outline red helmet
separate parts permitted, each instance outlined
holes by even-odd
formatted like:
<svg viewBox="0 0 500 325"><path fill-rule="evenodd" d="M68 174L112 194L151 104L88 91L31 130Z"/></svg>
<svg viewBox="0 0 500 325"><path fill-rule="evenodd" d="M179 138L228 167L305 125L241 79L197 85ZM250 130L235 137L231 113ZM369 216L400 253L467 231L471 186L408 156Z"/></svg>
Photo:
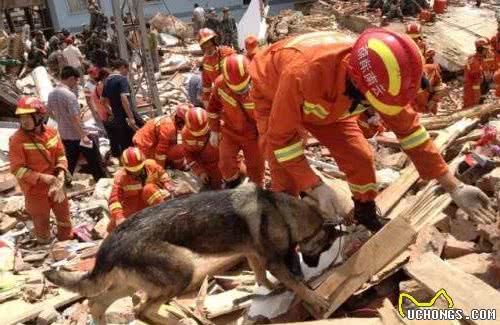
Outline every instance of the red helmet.
<svg viewBox="0 0 500 325"><path fill-rule="evenodd" d="M244 56L239 54L234 54L222 60L222 74L225 81L229 88L236 92L241 92L248 87L250 80L250 76L247 68L249 63L248 59Z"/></svg>
<svg viewBox="0 0 500 325"><path fill-rule="evenodd" d="M124 167L127 171L134 172L141 170L144 166L145 157L141 150L137 148L133 147L128 147L122 154L122 163Z"/></svg>
<svg viewBox="0 0 500 325"><path fill-rule="evenodd" d="M73 44L73 39L70 37L68 37L64 39L64 43L68 45Z"/></svg>
<svg viewBox="0 0 500 325"><path fill-rule="evenodd" d="M360 35L358 39L353 45L349 60L349 73L353 82L375 109L387 115L397 115L404 106L414 99L420 86L423 72L423 58L419 49L415 42L406 35L383 29L368 29Z"/></svg>
<svg viewBox="0 0 500 325"><path fill-rule="evenodd" d="M422 29L421 24L417 22L412 22L406 25L406 32L409 36L413 38L417 38L421 37Z"/></svg>
<svg viewBox="0 0 500 325"><path fill-rule="evenodd" d="M186 103L182 103L177 105L175 111L175 116L184 121L186 117L186 113L195 106L191 105L193 104Z"/></svg>
<svg viewBox="0 0 500 325"><path fill-rule="evenodd" d="M476 49L487 47L489 44L489 40L485 38L480 38L475 41L475 45Z"/></svg>
<svg viewBox="0 0 500 325"><path fill-rule="evenodd" d="M37 113L42 114L47 114L47 110L44 104L39 98L27 96L23 96L18 100L15 114L17 115Z"/></svg>
<svg viewBox="0 0 500 325"><path fill-rule="evenodd" d="M186 123L186 128L195 136L202 136L206 134L209 130L208 119L208 115L206 111L202 108L198 107L194 107L187 112L185 123Z"/></svg>
<svg viewBox="0 0 500 325"><path fill-rule="evenodd" d="M216 37L217 35L214 31L208 28L203 28L199 30L198 35L198 41L200 46L201 46L208 41Z"/></svg>
<svg viewBox="0 0 500 325"><path fill-rule="evenodd" d="M253 52L258 46L258 38L253 35L249 35L251 36L246 37L244 42L245 44L245 48L247 52Z"/></svg>

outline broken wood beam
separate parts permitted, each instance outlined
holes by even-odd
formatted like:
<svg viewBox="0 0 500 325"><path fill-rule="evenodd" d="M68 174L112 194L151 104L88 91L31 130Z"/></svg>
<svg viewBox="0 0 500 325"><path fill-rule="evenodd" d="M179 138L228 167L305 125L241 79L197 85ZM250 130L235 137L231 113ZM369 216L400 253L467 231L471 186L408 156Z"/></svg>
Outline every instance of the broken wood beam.
<svg viewBox="0 0 500 325"><path fill-rule="evenodd" d="M376 273L407 249L410 244L414 241L416 234L415 230L403 217L392 220L387 224L369 240L352 256L342 265L331 270L326 279L316 290L317 293L329 300L330 308L324 315L320 315L313 311L313 315L317 318L327 318L336 310L355 292Z"/></svg>
<svg viewBox="0 0 500 325"><path fill-rule="evenodd" d="M488 104L479 105L468 109L464 109L459 111L455 111L448 115L440 116L422 117L420 120L421 124L428 130L436 130L445 128L454 123L464 118L481 118L494 113L500 112L500 105L497 103L490 103Z"/></svg>
<svg viewBox="0 0 500 325"><path fill-rule="evenodd" d="M500 310L500 292L487 284L475 276L468 274L453 267L434 254L430 252L410 261L405 267L406 272L413 278L433 294L435 294L443 288L449 297L453 300L453 308L462 309L467 317L471 314L473 309ZM491 321L470 319L467 322L472 324L483 325L491 324Z"/></svg>

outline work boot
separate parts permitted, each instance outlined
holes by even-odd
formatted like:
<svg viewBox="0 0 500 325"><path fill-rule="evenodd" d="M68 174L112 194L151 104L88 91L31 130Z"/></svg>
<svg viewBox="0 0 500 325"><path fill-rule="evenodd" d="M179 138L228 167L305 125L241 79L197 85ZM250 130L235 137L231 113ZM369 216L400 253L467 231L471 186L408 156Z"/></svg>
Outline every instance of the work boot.
<svg viewBox="0 0 500 325"><path fill-rule="evenodd" d="M239 174L238 177L237 177L233 180L228 181L224 181L224 189L233 189L237 187L241 184L244 179L244 176L241 174Z"/></svg>
<svg viewBox="0 0 500 325"><path fill-rule="evenodd" d="M373 232L379 231L384 225L379 214L377 213L377 209L376 205L374 201L362 202L354 199L354 216L358 223L363 225L369 230Z"/></svg>
<svg viewBox="0 0 500 325"><path fill-rule="evenodd" d="M300 260L300 258L295 248L297 247L291 247L290 249L285 257L285 264L290 272L295 276L299 278L303 278L304 277L303 273L301 269Z"/></svg>

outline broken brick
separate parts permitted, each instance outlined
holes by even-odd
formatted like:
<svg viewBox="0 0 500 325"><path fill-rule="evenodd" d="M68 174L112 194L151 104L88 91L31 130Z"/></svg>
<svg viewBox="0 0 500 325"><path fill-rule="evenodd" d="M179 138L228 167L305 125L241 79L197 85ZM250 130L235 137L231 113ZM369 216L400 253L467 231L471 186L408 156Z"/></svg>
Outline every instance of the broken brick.
<svg viewBox="0 0 500 325"><path fill-rule="evenodd" d="M497 276L498 272L496 262L492 254L484 253L479 254L473 253L454 259L450 259L446 261L454 267L461 270L466 273L474 275L493 287L496 288L500 288L500 277Z"/></svg>
<svg viewBox="0 0 500 325"><path fill-rule="evenodd" d="M423 254L427 252L432 252L438 256L440 256L443 250L446 241L445 236L438 231L437 228L431 225L427 225L418 233L415 244L411 248L411 258L414 258L419 255Z"/></svg>
<svg viewBox="0 0 500 325"><path fill-rule="evenodd" d="M455 258L463 256L469 254L473 253L476 251L475 247L475 243L471 242L463 241L458 240L449 233L446 238L446 241L443 252L443 258Z"/></svg>
<svg viewBox="0 0 500 325"><path fill-rule="evenodd" d="M38 315L36 324L39 325L47 325L55 323L61 316L53 307L47 307Z"/></svg>
<svg viewBox="0 0 500 325"><path fill-rule="evenodd" d="M450 228L450 232L457 240L466 241L472 241L476 239L479 234L475 224L471 221L467 215L463 210L459 209L456 214L455 218L451 220Z"/></svg>

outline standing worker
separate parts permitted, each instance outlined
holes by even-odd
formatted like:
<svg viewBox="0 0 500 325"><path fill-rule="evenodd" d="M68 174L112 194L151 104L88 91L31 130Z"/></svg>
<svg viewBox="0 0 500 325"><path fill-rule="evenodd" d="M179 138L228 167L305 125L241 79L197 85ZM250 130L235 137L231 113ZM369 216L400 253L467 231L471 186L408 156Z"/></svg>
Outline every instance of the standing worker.
<svg viewBox="0 0 500 325"><path fill-rule="evenodd" d="M198 3L195 3L193 12L192 16L193 26L194 38L198 35L199 30L204 27L205 21L205 13L204 8L200 7Z"/></svg>
<svg viewBox="0 0 500 325"><path fill-rule="evenodd" d="M238 154L241 149L244 154L247 173L251 181L258 186L262 186L264 177L264 159L259 149L257 128L253 115L255 104L249 99L250 81L250 76L247 69L249 63L245 56L234 54L222 60L222 74L216 79L208 107L208 113L210 129L210 144L214 147L219 146L219 165L225 184L225 188L233 188L239 185L244 178L240 171L240 163L238 159Z"/></svg>
<svg viewBox="0 0 500 325"><path fill-rule="evenodd" d="M222 176L218 166L219 158L219 149L209 144L209 128L207 112L203 108L196 107L189 110L186 116L186 123L182 131L182 139L187 163L191 168L193 172L200 180L204 186L213 190L220 189L222 184Z"/></svg>
<svg viewBox="0 0 500 325"><path fill-rule="evenodd" d="M159 64L160 58L159 60L158 47L158 35L156 31L152 27L150 23L146 23L147 35L147 44L152 58L154 69L155 72L159 72L160 69Z"/></svg>
<svg viewBox="0 0 500 325"><path fill-rule="evenodd" d="M436 179L452 197L459 207L470 213L475 213L488 202L488 197L480 190L473 186L461 184L453 175L426 131L419 123L418 116L408 105L415 96L422 82L422 57L416 44L406 35L383 29L367 29L354 43L336 33L328 32L310 33L277 42L264 51L258 53L250 65L252 81L251 95L256 105L256 114L260 136L264 138L267 159L271 167L272 190L307 196L316 202L326 219L336 215L334 192L311 169L304 154L304 146L299 131L303 126L328 149L346 176L354 199L354 218L372 231L377 231L383 226L377 215L375 200L377 192L373 154L369 145L358 126L356 114L367 108L364 104L364 100L379 113L383 121L398 137L401 147L410 157L421 177L426 180Z"/></svg>
<svg viewBox="0 0 500 325"><path fill-rule="evenodd" d="M203 27L206 28L210 29L216 33L220 38L221 34L221 28L220 21L217 17L216 9L212 7L208 10L208 14L206 20L205 18L205 23Z"/></svg>
<svg viewBox="0 0 500 325"><path fill-rule="evenodd" d="M234 50L226 46L218 46L217 34L212 29L204 28L200 30L198 37L199 44L204 54L202 62L203 67L202 74L202 80L203 84L202 93L203 91L202 100L205 108L207 107L210 96L212 90L212 86L216 79L220 74L221 62L224 57L234 54Z"/></svg>
<svg viewBox="0 0 500 325"><path fill-rule="evenodd" d="M57 239L61 241L72 239L73 235L70 217L68 200L64 190L65 176L68 166L63 144L56 130L44 125L47 115L47 111L41 100L23 95L17 103L16 114L20 119L21 127L9 138L9 156L11 173L15 175L25 196L25 208L34 225L34 233L38 243L45 244L50 242L50 215L51 209L56 218L57 230Z"/></svg>
<svg viewBox="0 0 500 325"><path fill-rule="evenodd" d="M122 223L125 219L144 208L158 204L171 197L172 187L172 182L166 171L153 160L147 159L138 148L130 147L123 152L122 159L123 168L115 174L112 189L109 200L109 210L111 214L111 219L108 225L108 232L113 231L115 227Z"/></svg>
<svg viewBox="0 0 500 325"><path fill-rule="evenodd" d="M495 89L495 95L500 98L500 22L497 26L497 31L496 35L493 36L490 41L491 47L492 52L493 52L495 64L495 71L493 77L493 85Z"/></svg>
<svg viewBox="0 0 500 325"><path fill-rule="evenodd" d="M179 104L176 108L175 113L173 117L161 116L150 120L140 129L136 133L133 138L133 144L143 152L147 159L154 159L158 164L164 168L171 167L181 170L185 169L184 156L184 152L182 144L178 143L178 137L184 125L185 116L188 110L194 106L187 104Z"/></svg>
<svg viewBox="0 0 500 325"><path fill-rule="evenodd" d="M238 41L238 37L237 26L234 18L230 16L229 8L225 7L222 9L223 15L220 26L221 26L221 40L222 38L221 44L234 48L237 52L239 50Z"/></svg>
<svg viewBox="0 0 500 325"><path fill-rule="evenodd" d="M488 52L488 43L486 39L480 38L475 41L476 53L468 57L467 62L464 68L464 101L463 108L467 108L479 104L481 100L481 85L484 81L484 59Z"/></svg>

